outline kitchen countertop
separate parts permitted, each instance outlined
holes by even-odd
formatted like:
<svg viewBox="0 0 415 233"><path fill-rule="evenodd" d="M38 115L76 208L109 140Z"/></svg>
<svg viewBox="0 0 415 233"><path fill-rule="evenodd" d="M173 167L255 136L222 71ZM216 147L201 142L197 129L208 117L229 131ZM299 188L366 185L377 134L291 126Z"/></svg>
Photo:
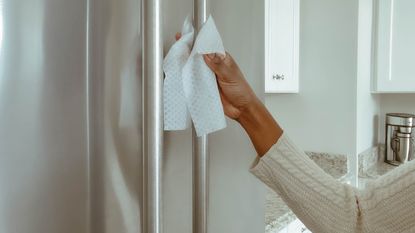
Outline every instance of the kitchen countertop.
<svg viewBox="0 0 415 233"><path fill-rule="evenodd" d="M384 146L382 143L378 146L370 149L363 153L359 155L359 160L366 161L359 164L359 188L364 188L369 180L373 180L383 175L397 167L397 166L392 165L384 162ZM368 163L367 161L372 161Z"/></svg>
<svg viewBox="0 0 415 233"><path fill-rule="evenodd" d="M378 163L372 166L367 172L364 176L359 176L359 188L363 189L369 181L374 180L379 177L383 175L397 167L384 162L378 162Z"/></svg>

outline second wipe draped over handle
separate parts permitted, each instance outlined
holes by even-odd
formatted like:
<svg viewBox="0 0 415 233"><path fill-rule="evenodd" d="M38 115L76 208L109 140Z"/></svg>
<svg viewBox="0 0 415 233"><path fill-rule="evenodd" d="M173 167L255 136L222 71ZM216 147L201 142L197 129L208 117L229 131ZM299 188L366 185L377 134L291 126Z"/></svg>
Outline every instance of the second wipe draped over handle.
<svg viewBox="0 0 415 233"><path fill-rule="evenodd" d="M203 58L203 54L209 54L216 53L225 55L225 50L220 36L213 19L210 16L198 34L194 43L194 29L189 16L183 24L182 32L182 36L171 48L164 60L163 67L166 77L164 81L164 130L183 130L188 128L192 119L198 137L204 135L217 131L226 127L226 122L217 84L215 75L206 64Z"/></svg>

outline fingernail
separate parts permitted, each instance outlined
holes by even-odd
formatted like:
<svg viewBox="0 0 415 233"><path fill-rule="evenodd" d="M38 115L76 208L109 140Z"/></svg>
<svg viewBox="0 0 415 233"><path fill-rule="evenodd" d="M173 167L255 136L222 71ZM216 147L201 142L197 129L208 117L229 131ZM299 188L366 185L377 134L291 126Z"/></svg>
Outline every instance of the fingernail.
<svg viewBox="0 0 415 233"><path fill-rule="evenodd" d="M216 55L217 54L211 53L213 54L207 54L208 58L210 59L214 59Z"/></svg>
<svg viewBox="0 0 415 233"><path fill-rule="evenodd" d="M217 53L216 56L218 56L221 60L225 59L226 55L224 54Z"/></svg>

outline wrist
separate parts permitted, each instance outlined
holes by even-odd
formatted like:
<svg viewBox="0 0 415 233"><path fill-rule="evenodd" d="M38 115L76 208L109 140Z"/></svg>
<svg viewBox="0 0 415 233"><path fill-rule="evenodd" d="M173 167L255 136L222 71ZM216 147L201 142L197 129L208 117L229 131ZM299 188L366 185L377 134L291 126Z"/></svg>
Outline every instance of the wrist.
<svg viewBox="0 0 415 233"><path fill-rule="evenodd" d="M277 142L281 135L282 135L283 131L266 108L259 99L257 99L246 107L237 120L245 130L249 136L259 156L263 155Z"/></svg>
<svg viewBox="0 0 415 233"><path fill-rule="evenodd" d="M241 112L240 116L236 119L239 124L244 125L250 123L258 124L261 120L259 119L262 118L264 114L267 110L261 101L255 96L251 102L245 106Z"/></svg>

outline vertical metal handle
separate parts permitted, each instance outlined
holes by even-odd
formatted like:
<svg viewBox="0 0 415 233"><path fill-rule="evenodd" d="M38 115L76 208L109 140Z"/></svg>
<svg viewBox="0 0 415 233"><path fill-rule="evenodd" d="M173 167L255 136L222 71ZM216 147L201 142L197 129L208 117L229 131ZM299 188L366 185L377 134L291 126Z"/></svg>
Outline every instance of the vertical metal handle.
<svg viewBox="0 0 415 233"><path fill-rule="evenodd" d="M195 130L193 130L193 233L207 233L208 204L208 163L209 159L208 152L208 136L206 135L199 137L196 136Z"/></svg>
<svg viewBox="0 0 415 233"><path fill-rule="evenodd" d="M162 215L161 198L162 176L163 130L163 116L162 95L163 73L162 69L163 55L162 27L161 4L161 0L143 0L142 10L143 22L142 28L143 36L143 86L143 150L143 196L142 203L143 207L142 216L142 233L162 233L161 217Z"/></svg>
<svg viewBox="0 0 415 233"><path fill-rule="evenodd" d="M193 233L207 233L208 205L208 164L209 160L208 151L208 134L201 137L197 137L194 128L193 130ZM193 9L194 17L193 15L196 31L199 31L204 22L207 20L207 0L194 0L194 11Z"/></svg>

